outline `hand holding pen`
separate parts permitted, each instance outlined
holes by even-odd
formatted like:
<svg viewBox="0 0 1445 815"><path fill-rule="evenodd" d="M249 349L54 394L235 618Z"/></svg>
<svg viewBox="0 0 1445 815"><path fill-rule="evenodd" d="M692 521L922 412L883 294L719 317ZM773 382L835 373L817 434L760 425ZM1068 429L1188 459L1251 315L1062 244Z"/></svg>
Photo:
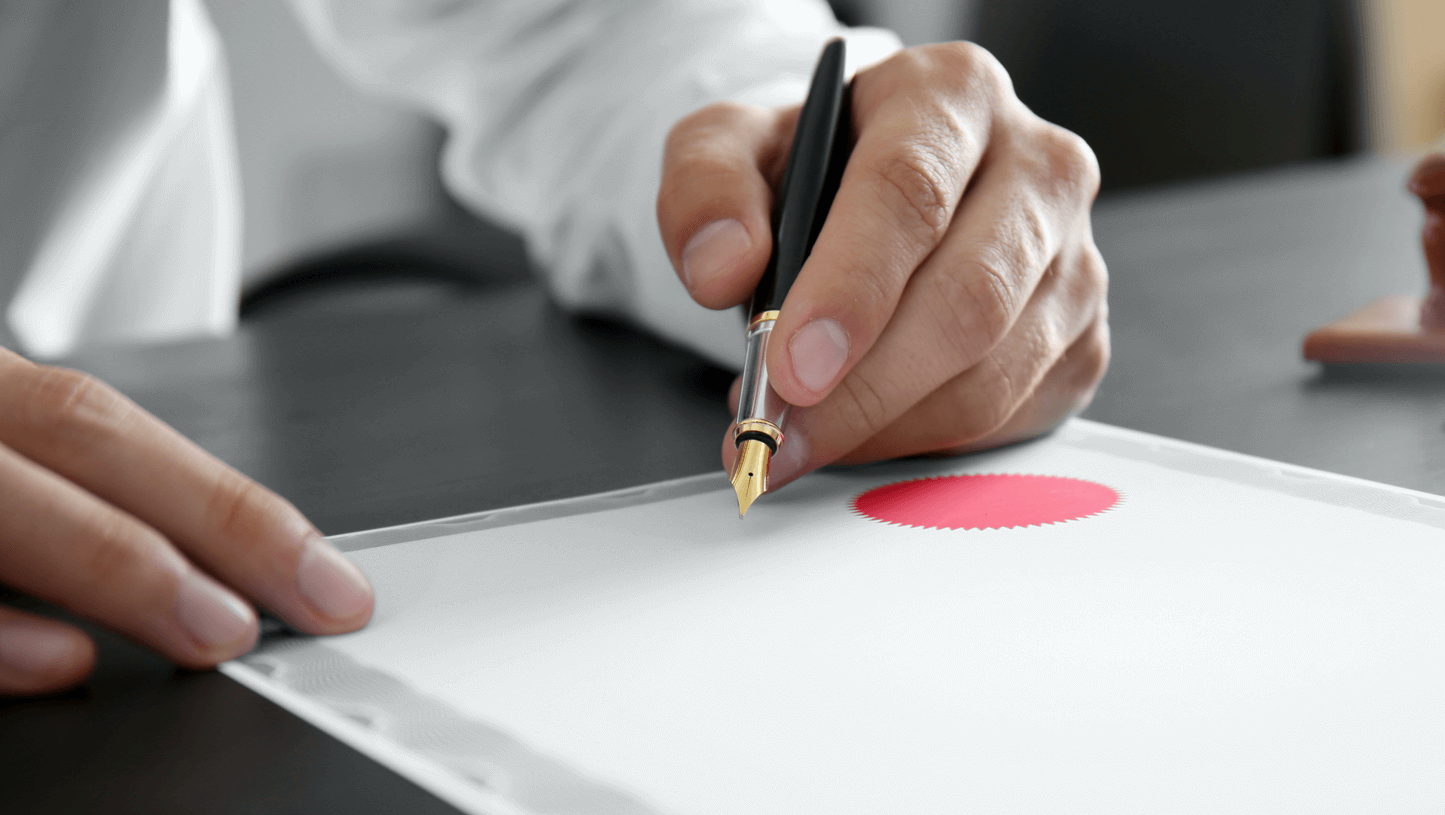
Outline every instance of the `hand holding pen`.
<svg viewBox="0 0 1445 815"><path fill-rule="evenodd" d="M770 460L769 490L825 464L863 462L923 453L950 453L985 448L1040 435L1088 403L1108 363L1106 267L1092 239L1089 213L1099 182L1093 154L1078 137L1035 116L1015 97L1005 72L987 52L967 42L911 48L857 74L850 85L852 150L830 210L774 321L765 357L769 385L791 408L781 429L784 440ZM658 209L664 243L693 299L706 306L725 309L749 300L773 257L772 199L787 163L800 112L719 102L680 120L668 138ZM731 473L739 446L731 428L723 445L724 465Z"/></svg>

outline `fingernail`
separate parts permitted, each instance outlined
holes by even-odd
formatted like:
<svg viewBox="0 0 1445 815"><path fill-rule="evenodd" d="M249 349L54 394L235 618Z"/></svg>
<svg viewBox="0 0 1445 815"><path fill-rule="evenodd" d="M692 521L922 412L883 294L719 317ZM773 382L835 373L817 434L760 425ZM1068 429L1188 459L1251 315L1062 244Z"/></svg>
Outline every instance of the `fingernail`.
<svg viewBox="0 0 1445 815"><path fill-rule="evenodd" d="M369 583L358 568L327 543L313 536L308 542L299 563L296 578L301 595L318 613L332 620L348 620L362 614L371 605L373 594Z"/></svg>
<svg viewBox="0 0 1445 815"><path fill-rule="evenodd" d="M177 603L177 618L195 641L205 649L209 650L236 643L248 637L256 624L254 613L245 603L193 568L183 577Z"/></svg>
<svg viewBox="0 0 1445 815"><path fill-rule="evenodd" d="M711 281L737 266L752 245L748 232L736 219L724 219L710 223L697 232L689 241L682 254L683 275L687 286L691 289L705 286Z"/></svg>
<svg viewBox="0 0 1445 815"><path fill-rule="evenodd" d="M832 318L814 320L795 332L789 343L789 349L795 374L804 387L813 392L820 392L830 385L846 361L849 351L848 338L840 324Z"/></svg>
<svg viewBox="0 0 1445 815"><path fill-rule="evenodd" d="M39 677L53 676L64 672L78 658L81 645L78 635L57 626L24 619L14 619L0 626L0 664L19 672Z"/></svg>
<svg viewBox="0 0 1445 815"><path fill-rule="evenodd" d="M800 474L806 466L811 452L808 440L800 429L791 427L785 430L783 442L770 463L769 481L780 486Z"/></svg>

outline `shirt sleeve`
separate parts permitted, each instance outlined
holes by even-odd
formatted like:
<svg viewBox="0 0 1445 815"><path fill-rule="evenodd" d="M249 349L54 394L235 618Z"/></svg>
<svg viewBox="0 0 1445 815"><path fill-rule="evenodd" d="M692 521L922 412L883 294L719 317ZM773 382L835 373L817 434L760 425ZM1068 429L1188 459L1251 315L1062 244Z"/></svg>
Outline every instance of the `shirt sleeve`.
<svg viewBox="0 0 1445 815"><path fill-rule="evenodd" d="M236 326L240 274L241 202L226 71L221 43L201 0L148 0L124 4L84 3L64 7L41 0L0 3L0 111L0 297L8 341L35 358L55 359L89 346L166 341L201 336L225 336Z"/></svg>
<svg viewBox="0 0 1445 815"><path fill-rule="evenodd" d="M896 36L877 29L846 29L818 0L292 0L312 38L341 72L364 87L410 101L441 121L449 131L441 171L452 193L478 213L520 230L553 295L566 307L626 319L734 369L741 363L741 325L736 313L710 311L693 303L676 277L662 245L655 216L663 142L673 122L711 101L732 100L771 105L801 102L817 55L828 37L847 36L850 66L867 65L899 48Z"/></svg>

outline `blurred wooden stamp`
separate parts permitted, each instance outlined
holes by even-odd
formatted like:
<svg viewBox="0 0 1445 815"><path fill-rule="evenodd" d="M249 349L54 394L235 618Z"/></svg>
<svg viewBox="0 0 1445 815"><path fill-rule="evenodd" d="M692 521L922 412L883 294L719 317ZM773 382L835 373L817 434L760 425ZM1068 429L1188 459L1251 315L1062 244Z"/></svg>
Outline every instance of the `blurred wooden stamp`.
<svg viewBox="0 0 1445 815"><path fill-rule="evenodd" d="M1313 330L1304 339L1303 354L1306 359L1328 363L1414 363L1445 364L1445 153L1433 153L1425 158L1413 172L1408 187L1425 205L1425 221L1422 231L1422 244L1429 271L1429 290L1425 297L1392 296L1375 300L1341 318Z"/></svg>

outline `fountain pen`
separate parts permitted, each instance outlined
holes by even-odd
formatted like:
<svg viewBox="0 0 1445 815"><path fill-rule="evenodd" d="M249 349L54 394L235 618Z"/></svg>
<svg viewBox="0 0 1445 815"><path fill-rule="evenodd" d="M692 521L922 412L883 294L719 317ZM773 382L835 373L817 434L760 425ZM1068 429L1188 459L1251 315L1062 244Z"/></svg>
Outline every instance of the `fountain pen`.
<svg viewBox="0 0 1445 815"><path fill-rule="evenodd" d="M772 220L773 244L769 263L754 292L748 312L742 379L733 439L738 452L729 478L738 497L740 519L768 487L768 471L772 458L785 442L784 428L789 407L770 386L766 362L769 337L789 291L810 252L836 194L851 148L850 86L845 83L845 45L842 39L833 39L823 49L802 108L783 175Z"/></svg>

